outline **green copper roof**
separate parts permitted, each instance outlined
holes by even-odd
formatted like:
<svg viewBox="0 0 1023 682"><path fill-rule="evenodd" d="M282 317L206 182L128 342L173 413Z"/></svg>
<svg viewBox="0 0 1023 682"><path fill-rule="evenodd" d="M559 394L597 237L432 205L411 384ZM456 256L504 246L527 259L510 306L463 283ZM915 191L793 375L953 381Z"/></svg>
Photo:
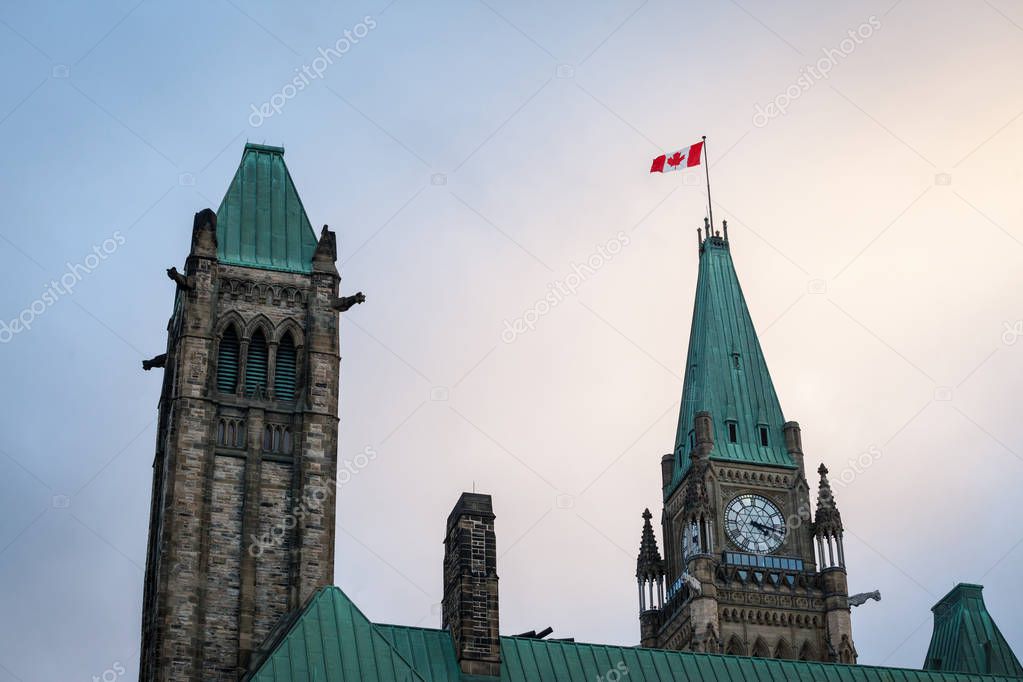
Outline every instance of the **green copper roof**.
<svg viewBox="0 0 1023 682"><path fill-rule="evenodd" d="M924 667L930 670L938 670L1023 676L1023 668L989 614L984 603L981 585L960 583L932 608L934 615L934 628Z"/></svg>
<svg viewBox="0 0 1023 682"><path fill-rule="evenodd" d="M428 682L442 682L461 679L461 672L456 657L452 636L447 630L391 625L376 624L377 629L405 659L411 662L419 674Z"/></svg>
<svg viewBox="0 0 1023 682"><path fill-rule="evenodd" d="M699 269L680 413L675 446L675 467L673 479L665 491L666 496L678 485L690 465L691 440L695 414L700 411L709 411L713 420L715 442L711 458L788 467L796 466L784 447L783 425L784 418L749 311L738 280L730 253L728 241L715 236L706 239L700 249ZM728 422L735 423L736 443L729 442ZM768 446L761 445L760 426L767 427Z"/></svg>
<svg viewBox="0 0 1023 682"><path fill-rule="evenodd" d="M309 602L299 617L250 679L254 682L396 682L428 682L393 646L339 588L327 587L320 590Z"/></svg>
<svg viewBox="0 0 1023 682"><path fill-rule="evenodd" d="M283 158L284 148L247 143L240 164L217 213L218 258L225 263L265 269L305 273L311 271L311 259L317 244L316 237Z"/></svg>
<svg viewBox="0 0 1023 682"><path fill-rule="evenodd" d="M479 682L496 679L461 674L450 633L444 630L371 623L339 588L331 586L318 592L252 677L246 679L251 682L346 682L359 679L368 682ZM587 682L614 679L630 682L663 682L687 680L714 682L762 681L853 682L1000 682L1011 678L954 673L742 657L501 636L501 682Z"/></svg>

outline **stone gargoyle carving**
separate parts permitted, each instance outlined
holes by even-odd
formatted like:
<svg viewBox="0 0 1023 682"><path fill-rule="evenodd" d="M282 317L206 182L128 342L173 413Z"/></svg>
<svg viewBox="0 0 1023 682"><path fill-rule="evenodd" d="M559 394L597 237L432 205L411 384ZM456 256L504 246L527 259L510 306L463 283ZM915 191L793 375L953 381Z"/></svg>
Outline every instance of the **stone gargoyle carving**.
<svg viewBox="0 0 1023 682"><path fill-rule="evenodd" d="M166 353L155 356L149 360L142 360L142 366L145 371L149 371L153 368L161 368L165 367L166 357Z"/></svg>
<svg viewBox="0 0 1023 682"><path fill-rule="evenodd" d="M880 591L876 590L872 592L859 593L848 597L847 601L849 606L854 607L859 606L865 603L870 599L874 599L876 601L880 601L881 599Z"/></svg>
<svg viewBox="0 0 1023 682"><path fill-rule="evenodd" d="M351 296L336 298L331 304L331 308L339 312L346 312L355 305L365 302L366 298L364 294L361 291Z"/></svg>
<svg viewBox="0 0 1023 682"><path fill-rule="evenodd" d="M184 290L190 290L194 289L194 285L191 284L186 276L178 272L174 266L166 270L167 276L176 283L178 287Z"/></svg>

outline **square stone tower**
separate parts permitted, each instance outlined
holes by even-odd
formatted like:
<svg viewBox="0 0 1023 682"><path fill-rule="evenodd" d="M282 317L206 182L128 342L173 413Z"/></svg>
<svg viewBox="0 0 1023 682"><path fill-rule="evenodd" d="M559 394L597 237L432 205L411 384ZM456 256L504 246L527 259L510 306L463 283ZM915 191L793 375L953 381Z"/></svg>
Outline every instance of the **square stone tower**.
<svg viewBox="0 0 1023 682"><path fill-rule="evenodd" d="M317 240L285 164L282 148L247 144L239 167L217 214L208 208L195 215L190 251L183 271L167 270L176 288L165 353L143 364L145 369L163 367L164 378L160 400L143 611L140 679L144 681L237 681L252 651L282 618L333 578L339 371L338 314L363 298L361 294L340 300L335 237L325 226Z"/></svg>

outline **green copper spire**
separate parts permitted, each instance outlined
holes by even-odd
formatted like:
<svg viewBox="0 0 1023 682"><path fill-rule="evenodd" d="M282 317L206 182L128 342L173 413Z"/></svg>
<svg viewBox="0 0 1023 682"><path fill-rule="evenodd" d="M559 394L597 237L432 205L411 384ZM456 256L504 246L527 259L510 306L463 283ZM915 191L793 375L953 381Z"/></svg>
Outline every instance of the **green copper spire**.
<svg viewBox="0 0 1023 682"><path fill-rule="evenodd" d="M987 610L983 598L981 585L961 583L954 588L931 609L934 614L934 627L924 666L926 670L1023 676L1023 668Z"/></svg>
<svg viewBox="0 0 1023 682"><path fill-rule="evenodd" d="M690 456L694 443L694 418L697 412L706 411L713 417L714 443L711 459L790 467L796 466L785 446L783 430L784 418L732 261L726 232L725 238L709 234L700 245L699 270L680 413L674 452L675 460L672 479L664 492L666 498L678 486L690 465Z"/></svg>
<svg viewBox="0 0 1023 682"><path fill-rule="evenodd" d="M317 244L316 237L283 158L284 148L247 143L240 164L217 213L218 258L225 263L264 269L306 273L311 272L311 259Z"/></svg>

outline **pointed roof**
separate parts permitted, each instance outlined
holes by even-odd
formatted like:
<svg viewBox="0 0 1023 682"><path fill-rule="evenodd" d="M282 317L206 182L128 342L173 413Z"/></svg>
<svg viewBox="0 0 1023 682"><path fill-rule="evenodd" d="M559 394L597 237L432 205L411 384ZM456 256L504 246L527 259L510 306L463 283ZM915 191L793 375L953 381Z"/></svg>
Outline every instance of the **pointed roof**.
<svg viewBox="0 0 1023 682"><path fill-rule="evenodd" d="M711 459L790 467L796 466L785 448L783 430L784 418L748 308L731 258L728 240L715 235L703 240L700 246L699 269L680 413L676 437L674 474L665 491L665 498L676 488L689 468L695 414L707 410L712 416L715 441ZM729 442L728 422L735 423L736 443ZM767 445L761 445L760 426L767 427Z"/></svg>
<svg viewBox="0 0 1023 682"><path fill-rule="evenodd" d="M321 589L312 597L297 619L252 676L247 679L251 682L296 682L300 681L345 682L428 682L379 630L338 587L330 586ZM449 644L453 657L453 646Z"/></svg>
<svg viewBox="0 0 1023 682"><path fill-rule="evenodd" d="M246 143L239 166L217 213L218 258L225 263L264 269L306 273L311 272L311 260L317 245L317 239L283 158L284 148Z"/></svg>
<svg viewBox="0 0 1023 682"><path fill-rule="evenodd" d="M655 579L664 575L663 563L651 523L652 514L647 507L642 516L644 522L639 553L637 560L637 568L636 577Z"/></svg>
<svg viewBox="0 0 1023 682"><path fill-rule="evenodd" d="M1023 666L1013 652L987 610L983 598L981 585L961 583L956 586L931 609L934 614L934 628L923 669L972 673L1023 676Z"/></svg>

